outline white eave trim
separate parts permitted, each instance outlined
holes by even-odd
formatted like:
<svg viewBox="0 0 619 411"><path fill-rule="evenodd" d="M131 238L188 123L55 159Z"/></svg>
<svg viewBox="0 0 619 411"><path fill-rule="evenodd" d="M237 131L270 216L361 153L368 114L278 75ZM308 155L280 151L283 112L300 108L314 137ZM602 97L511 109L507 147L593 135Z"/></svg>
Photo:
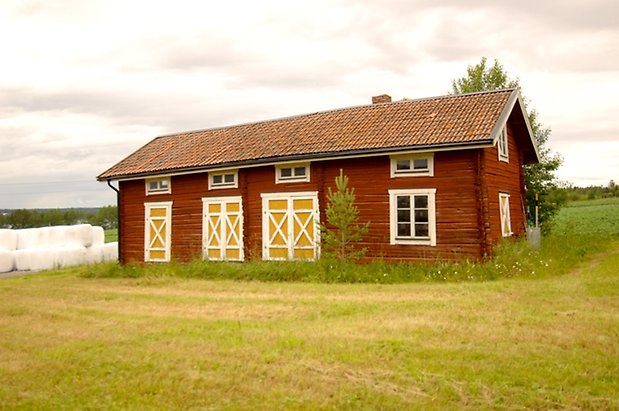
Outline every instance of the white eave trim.
<svg viewBox="0 0 619 411"><path fill-rule="evenodd" d="M503 109L495 125L494 126L490 136L492 139L492 146L496 146L499 138L502 127L506 126L508 118L512 112L515 105L519 104L522 112L529 137L535 152L536 157L539 161L540 158L538 149L528 117L528 116L519 87L513 91Z"/></svg>
<svg viewBox="0 0 619 411"><path fill-rule="evenodd" d="M439 147L426 147L417 150L409 149L400 151L342 155L338 156L319 157L307 159L295 159L280 161L231 166L227 166L219 168L207 168L196 170L180 171L168 173L141 175L133 177L104 179L99 182L114 181L127 181L149 179L193 174L208 173L214 173L228 170L252 168L266 166L306 163L335 160L361 158L386 156L385 157L393 156L408 155L449 151L457 151L484 148L492 148L496 143L496 139L489 143L472 143L455 146Z"/></svg>

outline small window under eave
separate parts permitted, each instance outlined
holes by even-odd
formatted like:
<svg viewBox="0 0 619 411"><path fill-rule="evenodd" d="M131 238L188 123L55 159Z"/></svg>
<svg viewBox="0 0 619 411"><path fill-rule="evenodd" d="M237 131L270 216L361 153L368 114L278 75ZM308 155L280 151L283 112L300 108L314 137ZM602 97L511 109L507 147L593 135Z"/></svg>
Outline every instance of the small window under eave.
<svg viewBox="0 0 619 411"><path fill-rule="evenodd" d="M390 158L390 170L391 178L402 177L425 176L434 176L434 157L433 153L425 153L423 154L416 154L392 156Z"/></svg>
<svg viewBox="0 0 619 411"><path fill-rule="evenodd" d="M275 166L276 176L276 184L294 182L310 182L310 163L303 163L301 164L295 164L277 165Z"/></svg>
<svg viewBox="0 0 619 411"><path fill-rule="evenodd" d="M167 194L171 194L171 182L169 177L165 177L161 178L145 179L145 185L146 195Z"/></svg>
<svg viewBox="0 0 619 411"><path fill-rule="evenodd" d="M238 169L219 172L213 172L209 173L208 180L208 186L209 190L217 189L234 188L238 188Z"/></svg>
<svg viewBox="0 0 619 411"><path fill-rule="evenodd" d="M499 160L505 162L509 162L509 148L507 131L507 127L508 126L504 125L501 130L499 136L497 145L498 147L498 156Z"/></svg>

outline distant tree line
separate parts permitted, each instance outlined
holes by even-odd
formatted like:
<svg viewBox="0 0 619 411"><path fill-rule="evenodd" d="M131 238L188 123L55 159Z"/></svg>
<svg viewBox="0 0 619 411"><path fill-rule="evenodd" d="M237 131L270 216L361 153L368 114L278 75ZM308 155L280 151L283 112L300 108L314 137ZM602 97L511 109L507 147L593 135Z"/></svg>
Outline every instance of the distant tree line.
<svg viewBox="0 0 619 411"><path fill-rule="evenodd" d="M616 184L614 180L612 180L605 186L601 185L597 186L579 187L565 184L553 191L551 195L561 202L588 200L606 198L619 197L619 185Z"/></svg>
<svg viewBox="0 0 619 411"><path fill-rule="evenodd" d="M117 228L118 224L117 217L117 207L109 205L95 210L75 209L52 209L34 210L24 209L10 210L0 213L0 227L17 229L49 226L68 225L87 223L109 229Z"/></svg>

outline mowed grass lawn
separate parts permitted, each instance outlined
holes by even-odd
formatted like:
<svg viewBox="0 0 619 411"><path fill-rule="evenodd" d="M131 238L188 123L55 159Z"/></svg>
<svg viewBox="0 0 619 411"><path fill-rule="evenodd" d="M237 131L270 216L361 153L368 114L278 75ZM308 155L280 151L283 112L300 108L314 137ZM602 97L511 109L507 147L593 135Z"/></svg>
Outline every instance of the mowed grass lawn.
<svg viewBox="0 0 619 411"><path fill-rule="evenodd" d="M186 279L170 276L133 278L83 278L77 269L0 280L0 409L289 409L526 408L619 409L619 254L615 248L586 260L567 275L456 283L362 284L325 284Z"/></svg>

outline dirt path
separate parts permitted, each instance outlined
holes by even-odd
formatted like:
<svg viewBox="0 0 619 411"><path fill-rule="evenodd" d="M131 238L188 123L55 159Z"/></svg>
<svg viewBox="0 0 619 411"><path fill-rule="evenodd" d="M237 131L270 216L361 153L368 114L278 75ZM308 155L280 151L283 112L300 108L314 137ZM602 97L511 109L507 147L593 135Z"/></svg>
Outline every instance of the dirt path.
<svg viewBox="0 0 619 411"><path fill-rule="evenodd" d="M13 271L5 273L0 273L0 279L9 278L34 274L38 273L38 271Z"/></svg>
<svg viewBox="0 0 619 411"><path fill-rule="evenodd" d="M617 247L607 251L598 254L593 256L591 260L589 261L583 266L571 272L571 275L580 275L587 271L591 270L593 268L598 265L607 258L611 256L619 253L619 244Z"/></svg>

